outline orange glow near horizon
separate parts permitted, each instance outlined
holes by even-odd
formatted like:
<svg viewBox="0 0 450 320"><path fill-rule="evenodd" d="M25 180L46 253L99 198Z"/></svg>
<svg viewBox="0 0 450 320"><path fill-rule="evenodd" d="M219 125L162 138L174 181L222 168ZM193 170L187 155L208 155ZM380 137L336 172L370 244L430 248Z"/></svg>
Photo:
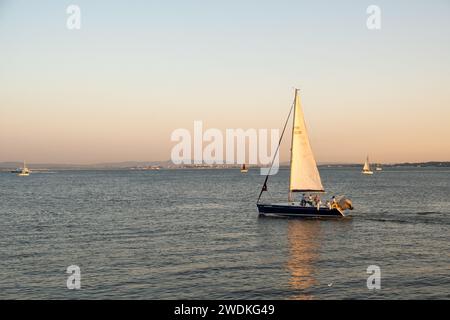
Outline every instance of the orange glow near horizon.
<svg viewBox="0 0 450 320"><path fill-rule="evenodd" d="M450 42L450 6L443 0L432 4L409 2L407 7L382 1L380 5L387 14L380 31L368 31L365 22L365 7L356 3L343 5L327 2L326 13L321 5L299 1L293 8L285 3L267 4L255 11L253 6L239 4L239 10L232 4L210 4L178 11L161 4L157 15L142 2L132 9L125 3L118 2L106 13L100 2L79 1L85 19L80 31L68 31L65 26L65 11L52 2L40 4L3 1L0 24L0 162L25 160L29 163L72 163L87 164L107 162L169 160L174 143L170 141L171 132L179 128L192 129L194 120L203 120L204 128L281 129L293 98L293 86L301 88L301 98L313 150L318 163L362 163L368 153L372 162L386 163L436 161L450 161ZM289 145L285 139L281 152L281 162L289 160Z"/></svg>

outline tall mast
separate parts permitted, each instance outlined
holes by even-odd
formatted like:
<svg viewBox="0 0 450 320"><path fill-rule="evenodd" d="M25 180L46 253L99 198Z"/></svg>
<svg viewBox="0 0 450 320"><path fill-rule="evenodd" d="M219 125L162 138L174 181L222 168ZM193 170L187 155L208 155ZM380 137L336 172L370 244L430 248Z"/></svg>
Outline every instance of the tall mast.
<svg viewBox="0 0 450 320"><path fill-rule="evenodd" d="M298 90L300 89L295 88L294 103L294 109L293 113L291 141L290 156L290 173L292 169L292 160L293 152L292 154L293 149L294 135L295 126L296 106ZM290 189L291 181L291 173L289 176L289 185L288 202L292 202L293 201L292 197L292 193Z"/></svg>

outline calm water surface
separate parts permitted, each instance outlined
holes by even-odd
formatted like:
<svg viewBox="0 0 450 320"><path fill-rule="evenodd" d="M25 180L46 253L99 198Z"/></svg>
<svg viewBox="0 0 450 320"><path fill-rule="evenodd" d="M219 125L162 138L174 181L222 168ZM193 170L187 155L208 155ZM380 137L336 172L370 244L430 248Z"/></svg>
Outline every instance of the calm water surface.
<svg viewBox="0 0 450 320"><path fill-rule="evenodd" d="M352 213L352 219L336 221L258 218L255 203L263 179L255 169L244 175L237 170L90 171L61 171L53 173L35 173L28 177L18 177L9 173L0 173L0 299L77 299L81 298L148 299L184 298L189 299L270 299L375 299L450 298L450 170L423 168L388 168L371 176L363 176L357 168L320 168L322 179L329 195L344 194L352 198L356 209ZM281 170L279 174L271 179L265 200L285 199L289 171ZM381 290L369 291L366 285L368 265L379 265L382 275ZM81 290L68 290L66 268L73 263L81 268Z"/></svg>

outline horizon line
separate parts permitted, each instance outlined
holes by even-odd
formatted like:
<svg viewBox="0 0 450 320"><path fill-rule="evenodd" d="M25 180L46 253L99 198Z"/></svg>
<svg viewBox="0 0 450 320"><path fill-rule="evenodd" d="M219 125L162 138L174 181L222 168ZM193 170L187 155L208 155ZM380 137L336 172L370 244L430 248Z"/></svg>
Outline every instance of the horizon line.
<svg viewBox="0 0 450 320"><path fill-rule="evenodd" d="M130 164L128 165L135 164L158 163L164 163L171 164L176 166L191 165L195 165L194 163L188 164L175 164L170 160L127 160L123 161L98 162L86 163L77 163L55 162L31 162L26 165L46 165L69 166L92 166ZM450 162L450 160L428 160L424 161L408 161L386 162L382 162L374 161L370 163L383 165L406 164L411 163L411 164L434 163L445 163ZM359 162L322 161L324 162L317 162L317 165L350 165L363 163L363 161ZM23 164L23 160L19 161L0 161L0 165L15 164ZM230 165L228 166L237 165L241 165L241 163L219 163L209 164L203 163L199 165ZM260 164L251 164L245 163L251 166L265 166ZM289 164L289 161L284 161L279 164L284 165Z"/></svg>

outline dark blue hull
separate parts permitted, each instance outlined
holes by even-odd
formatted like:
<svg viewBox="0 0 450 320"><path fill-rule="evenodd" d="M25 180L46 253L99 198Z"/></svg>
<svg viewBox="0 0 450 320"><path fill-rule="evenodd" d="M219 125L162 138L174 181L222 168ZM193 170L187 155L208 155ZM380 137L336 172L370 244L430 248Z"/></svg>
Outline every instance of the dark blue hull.
<svg viewBox="0 0 450 320"><path fill-rule="evenodd" d="M321 207L319 210L315 207L306 207L297 205L285 204L257 204L258 210L260 215L267 216L272 216L295 217L336 217L334 218L345 217L338 209L330 209L326 207Z"/></svg>

